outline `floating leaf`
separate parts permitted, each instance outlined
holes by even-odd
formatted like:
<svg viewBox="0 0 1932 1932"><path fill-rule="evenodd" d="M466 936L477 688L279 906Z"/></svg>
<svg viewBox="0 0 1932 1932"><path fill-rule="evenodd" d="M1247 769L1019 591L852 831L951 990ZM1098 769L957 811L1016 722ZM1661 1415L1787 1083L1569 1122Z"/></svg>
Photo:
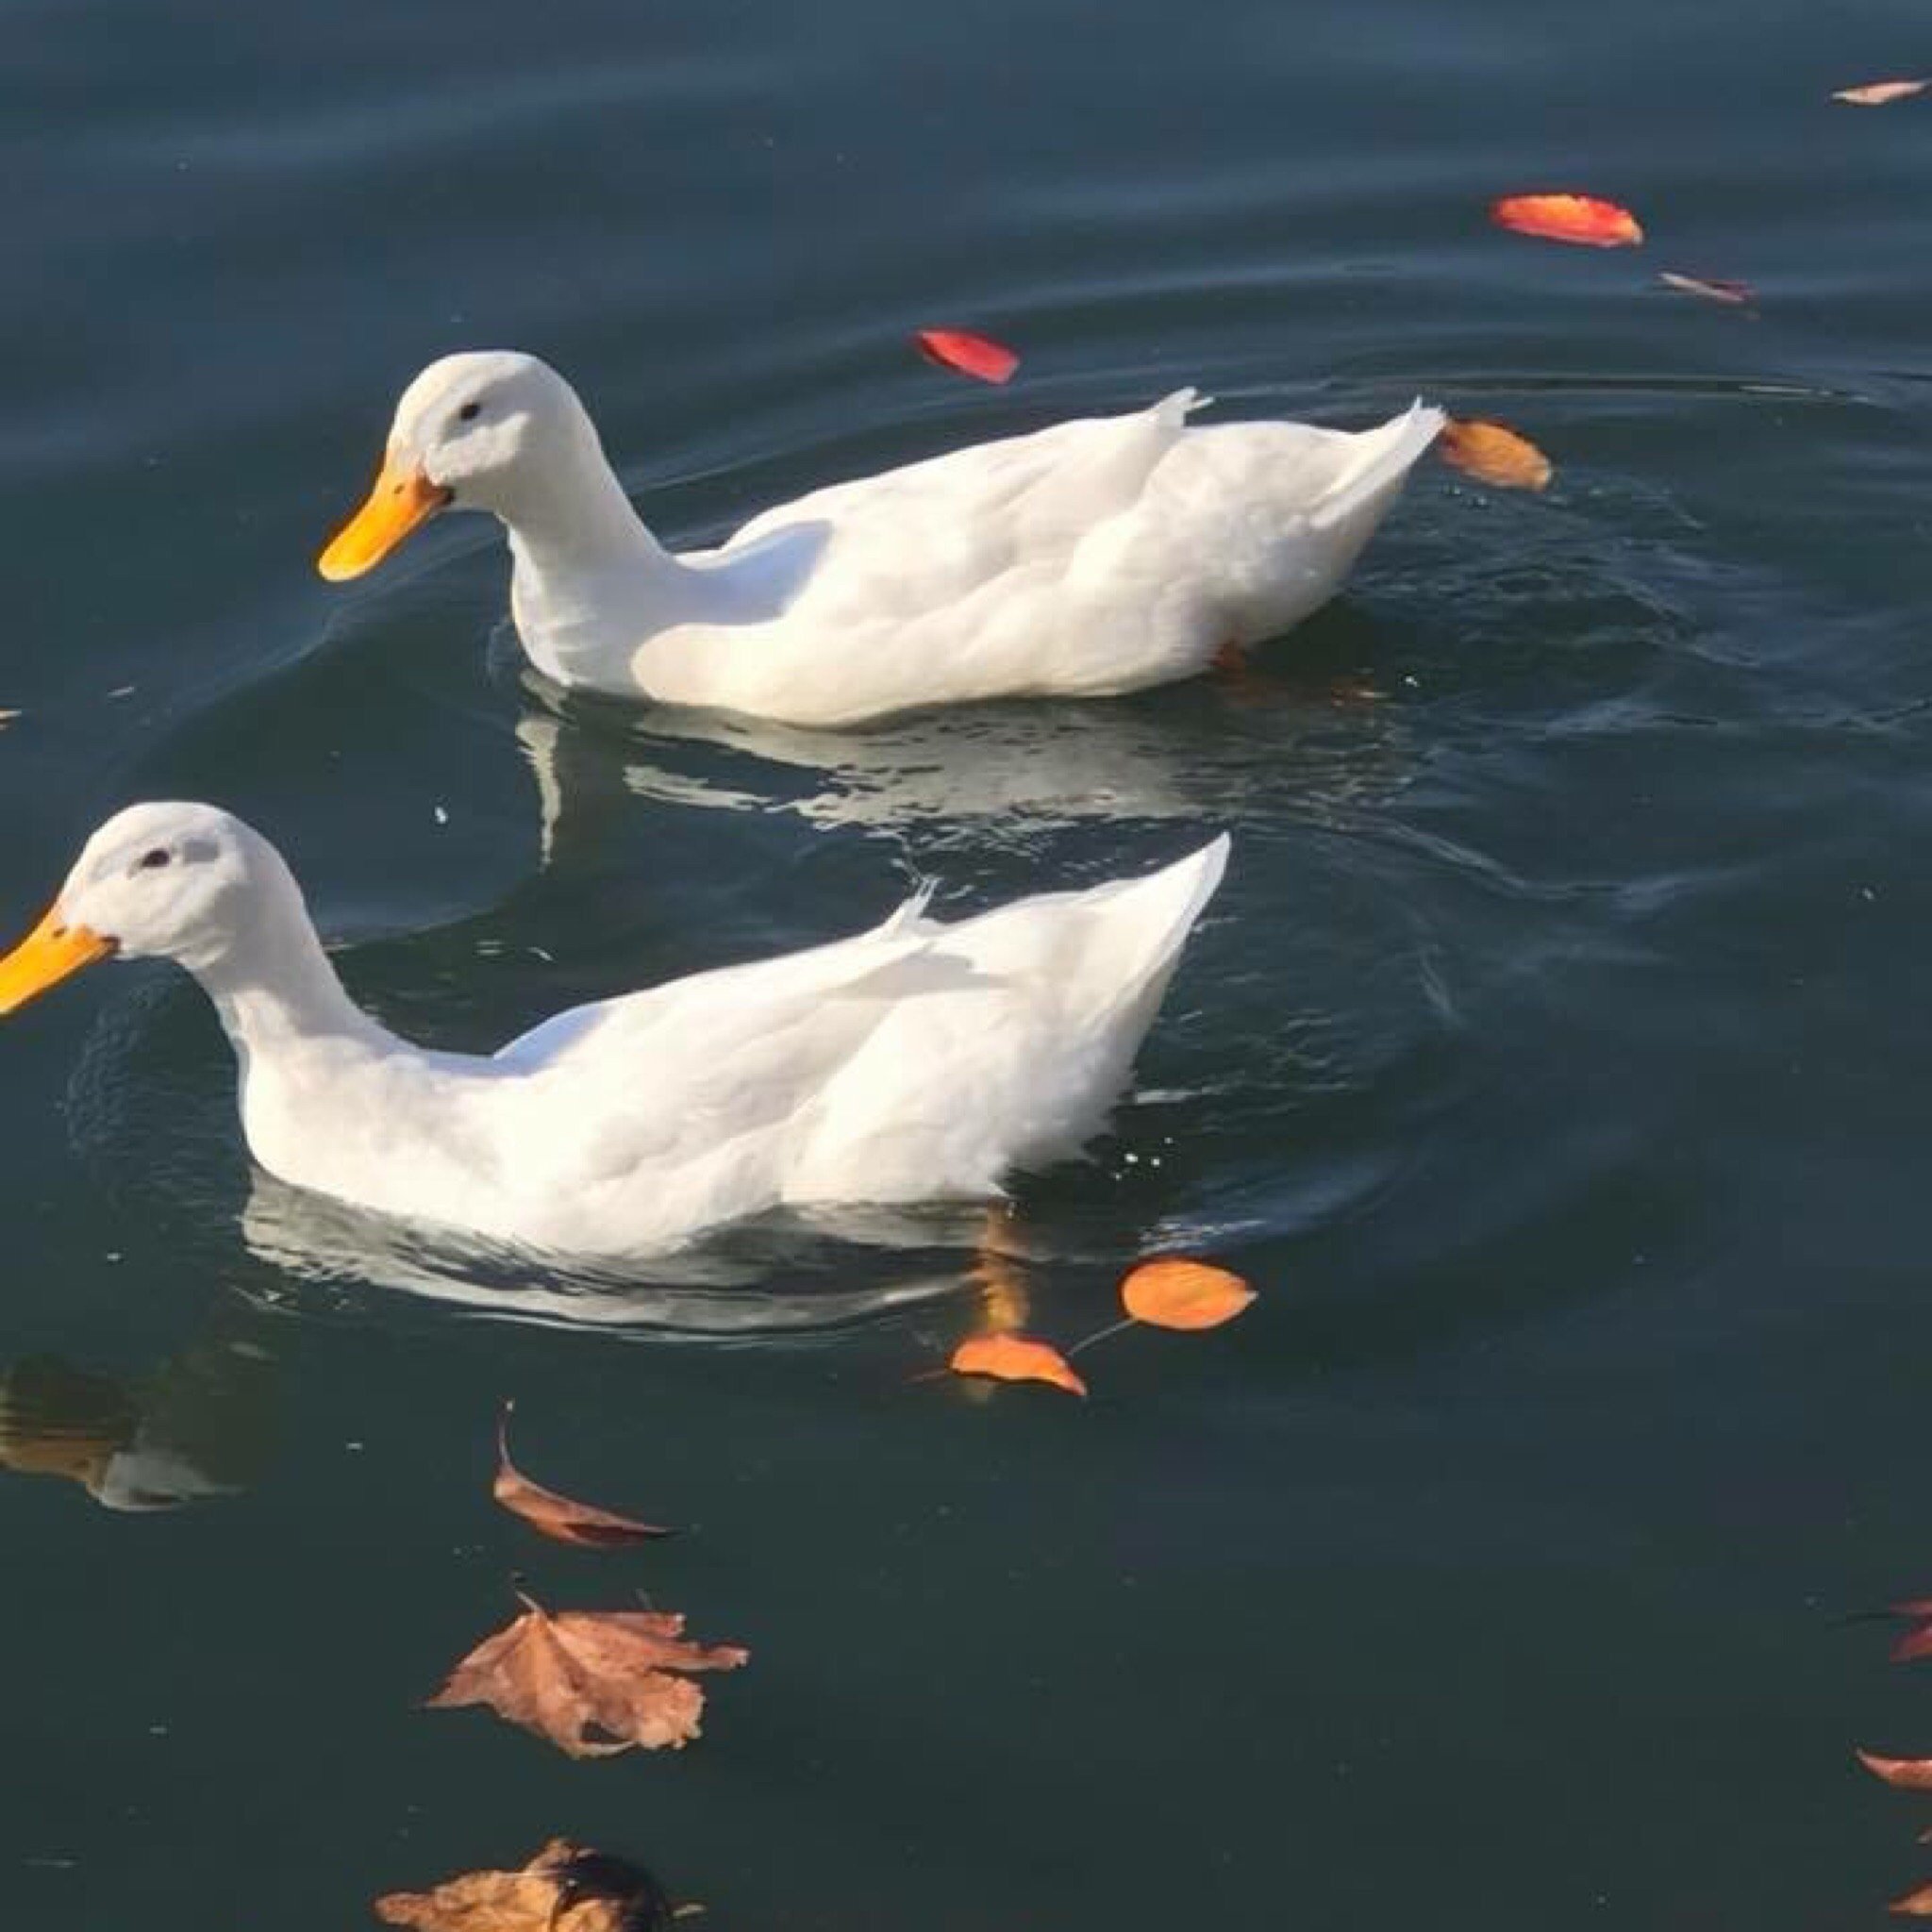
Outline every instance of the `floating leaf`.
<svg viewBox="0 0 1932 1932"><path fill-rule="evenodd" d="M941 328L927 328L915 331L915 341L928 359L993 385L1008 382L1020 363L1018 355L1001 343L972 332Z"/></svg>
<svg viewBox="0 0 1932 1932"><path fill-rule="evenodd" d="M1450 419L1444 423L1436 446L1443 461L1494 487L1539 491L1546 488L1554 474L1550 460L1536 445L1507 425L1486 419Z"/></svg>
<svg viewBox="0 0 1932 1932"><path fill-rule="evenodd" d="M492 1489L493 1500L544 1535L563 1542L585 1547L620 1547L675 1534L671 1529L643 1524L592 1506L577 1503L531 1481L515 1467L509 1457L507 1438L508 1423L514 1405L506 1402L500 1417L498 1434L499 1467Z"/></svg>
<svg viewBox="0 0 1932 1932"><path fill-rule="evenodd" d="M704 1647L684 1639L682 1616L644 1611L565 1612L554 1616L527 1596L520 1596L525 1611L463 1658L426 1707L446 1708L480 1704L546 1739L574 1757L611 1756L632 1748L679 1748L697 1736L705 1693L683 1674L737 1668L748 1660L748 1652L737 1646Z"/></svg>
<svg viewBox="0 0 1932 1932"><path fill-rule="evenodd" d="M386 1924L419 1928L419 1932L657 1932L675 1917L660 1886L642 1868L559 1839L545 1845L523 1870L512 1872L479 1872L461 1874L425 1893L393 1892L375 1900L375 1916Z"/></svg>
<svg viewBox="0 0 1932 1932"><path fill-rule="evenodd" d="M1199 1331L1221 1325L1241 1314L1257 1297L1243 1278L1217 1266L1182 1257L1161 1257L1138 1265L1123 1279L1120 1291L1123 1306L1132 1318L1143 1324L1175 1330Z"/></svg>
<svg viewBox="0 0 1932 1932"><path fill-rule="evenodd" d="M1631 211L1608 200L1573 192L1519 194L1499 199L1491 206L1491 218L1499 225L1524 235L1575 244L1599 247L1636 245L1643 242L1643 230Z"/></svg>
<svg viewBox="0 0 1932 1932"><path fill-rule="evenodd" d="M1892 1915L1932 1917L1932 1887L1926 1885L1890 1903L1888 1909Z"/></svg>
<svg viewBox="0 0 1932 1932"><path fill-rule="evenodd" d="M1079 1396L1087 1395L1087 1386L1059 1352L1047 1343L1005 1332L972 1337L960 1343L955 1351L948 1367L957 1374L988 1376L1002 1380L1045 1382Z"/></svg>
<svg viewBox="0 0 1932 1932"><path fill-rule="evenodd" d="M1839 102L1865 107L1876 107L1921 94L1932 88L1932 78L1889 80L1861 85L1836 92L1830 97Z"/></svg>
<svg viewBox="0 0 1932 1932"><path fill-rule="evenodd" d="M1896 1788L1932 1792L1932 1758L1896 1758L1880 1756L1859 1749L1856 1754L1860 1763L1876 1777Z"/></svg>
<svg viewBox="0 0 1932 1932"><path fill-rule="evenodd" d="M1745 281L1719 278L1701 278L1667 271L1659 273L1658 281L1671 289L1720 304L1737 307L1749 306L1756 298L1756 291Z"/></svg>
<svg viewBox="0 0 1932 1932"><path fill-rule="evenodd" d="M23 715L22 711L16 708L0 708L0 729L4 729L15 722Z"/></svg>

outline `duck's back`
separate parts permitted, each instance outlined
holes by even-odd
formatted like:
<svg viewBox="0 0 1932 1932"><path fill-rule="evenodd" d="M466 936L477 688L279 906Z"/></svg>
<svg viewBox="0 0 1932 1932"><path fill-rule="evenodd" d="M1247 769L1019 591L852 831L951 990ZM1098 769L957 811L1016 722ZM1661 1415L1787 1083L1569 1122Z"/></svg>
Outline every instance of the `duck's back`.
<svg viewBox="0 0 1932 1932"><path fill-rule="evenodd" d="M752 520L721 550L692 561L756 577L765 559L784 560L790 534L815 532L816 563L777 617L741 629L666 634L639 652L638 677L662 694L809 724L842 724L927 704L1011 695L1108 695L1198 673L1222 646L1280 634L1334 593L1441 421L1421 407L1360 435L1288 423L1190 425L1197 396L1186 390L1131 416L1081 420L952 452L877 475L827 487Z"/></svg>
<svg viewBox="0 0 1932 1932"><path fill-rule="evenodd" d="M1120 1089L1191 926L1222 875L1225 839L1151 876L1022 901L951 925L928 921L917 900L871 931L807 953L707 974L558 1017L497 1056L512 1093L505 1118L530 1134L516 1238L550 1246L619 1250L669 1244L712 1224L789 1203L891 1202L989 1194L1011 1169L1063 1154L1092 1134Z"/></svg>

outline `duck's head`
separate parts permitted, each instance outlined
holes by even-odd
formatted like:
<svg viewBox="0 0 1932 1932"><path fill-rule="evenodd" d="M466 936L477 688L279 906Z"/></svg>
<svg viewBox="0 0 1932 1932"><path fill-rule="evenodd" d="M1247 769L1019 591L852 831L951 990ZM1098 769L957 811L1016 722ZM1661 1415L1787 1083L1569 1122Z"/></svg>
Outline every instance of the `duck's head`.
<svg viewBox="0 0 1932 1932"><path fill-rule="evenodd" d="M595 448L595 432L569 383L540 358L521 352L477 351L446 356L423 370L405 390L397 405L382 464L368 499L321 553L317 569L333 581L355 578L374 567L419 525L447 508L479 508L512 521L519 504L555 470L578 458L586 438Z"/></svg>
<svg viewBox="0 0 1932 1932"><path fill-rule="evenodd" d="M108 957L166 957L198 972L213 967L230 951L265 897L287 878L286 868L268 842L239 820L216 808L201 804L150 803L128 808L106 822L90 839L53 905L33 932L0 961L0 1014L7 1014L83 967Z"/></svg>

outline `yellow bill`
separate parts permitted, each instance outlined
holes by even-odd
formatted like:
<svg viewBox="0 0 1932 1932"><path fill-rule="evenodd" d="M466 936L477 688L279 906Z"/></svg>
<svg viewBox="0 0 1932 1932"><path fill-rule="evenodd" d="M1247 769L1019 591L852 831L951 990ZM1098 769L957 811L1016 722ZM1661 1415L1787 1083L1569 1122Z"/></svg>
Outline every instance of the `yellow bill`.
<svg viewBox="0 0 1932 1932"><path fill-rule="evenodd" d="M452 492L431 481L422 471L386 458L367 500L321 553L316 565L322 577L342 582L359 576L376 565L412 531L446 506Z"/></svg>
<svg viewBox="0 0 1932 1932"><path fill-rule="evenodd" d="M9 1014L41 993L88 965L113 953L116 944L81 925L63 924L58 905L50 909L29 936L0 960L0 1015Z"/></svg>

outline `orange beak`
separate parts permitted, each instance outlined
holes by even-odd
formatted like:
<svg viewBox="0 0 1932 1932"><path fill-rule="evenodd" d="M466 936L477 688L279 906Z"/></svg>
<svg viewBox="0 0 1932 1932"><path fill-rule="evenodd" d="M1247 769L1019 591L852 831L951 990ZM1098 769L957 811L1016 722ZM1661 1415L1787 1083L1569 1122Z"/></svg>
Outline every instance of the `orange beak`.
<svg viewBox="0 0 1932 1932"><path fill-rule="evenodd" d="M357 578L376 565L413 530L449 504L452 491L434 483L420 470L399 464L391 457L385 460L366 501L321 553L316 565L322 577L333 582Z"/></svg>
<svg viewBox="0 0 1932 1932"><path fill-rule="evenodd" d="M63 979L115 951L115 943L80 925L63 924L57 903L28 937L0 961L0 1015L9 1014Z"/></svg>

